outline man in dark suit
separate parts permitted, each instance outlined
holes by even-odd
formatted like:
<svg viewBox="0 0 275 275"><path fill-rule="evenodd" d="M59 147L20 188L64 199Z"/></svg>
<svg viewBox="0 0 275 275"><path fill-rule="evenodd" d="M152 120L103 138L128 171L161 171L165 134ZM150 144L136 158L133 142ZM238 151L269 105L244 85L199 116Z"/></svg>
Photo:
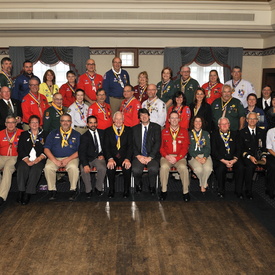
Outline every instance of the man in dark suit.
<svg viewBox="0 0 275 275"><path fill-rule="evenodd" d="M270 108L271 104L271 92L272 94L271 86L267 85L263 87L262 91L262 95L261 97L257 99L257 107L263 109L265 112Z"/></svg>
<svg viewBox="0 0 275 275"><path fill-rule="evenodd" d="M11 93L10 89L6 86L5 86L1 88L1 94L2 98L0 101L0 130L2 130L6 128L5 123L6 117L9 116L13 116L16 118L17 124L17 128L23 129L22 128L22 123L21 125L22 115L21 103L20 101L15 99L11 99Z"/></svg>
<svg viewBox="0 0 275 275"><path fill-rule="evenodd" d="M87 119L87 124L88 130L81 136L80 140L80 144L78 152L80 163L81 176L85 185L87 200L91 197L92 193L92 189L90 173L90 168L96 167L97 171L97 178L96 182L95 191L99 196L103 195L104 180L106 173L106 164L105 159L103 155L103 139L104 131L97 129L97 118L94 116L89 116Z"/></svg>
<svg viewBox="0 0 275 275"><path fill-rule="evenodd" d="M249 125L240 131L240 141L242 153L245 169L245 184L246 194L247 198L251 200L253 199L252 192L252 180L255 169L257 165L266 165L266 158L267 154L266 149L266 131L256 126L258 119L257 113L252 112L247 114L246 120Z"/></svg>
<svg viewBox="0 0 275 275"><path fill-rule="evenodd" d="M123 197L126 198L129 196L129 190L131 179L131 169L132 147L132 129L124 125L124 118L122 113L118 111L114 114L113 119L113 125L105 130L104 147L104 154L107 164L107 174L109 181L110 187L108 197L113 199L115 191L115 179L116 167L121 167L124 178L124 190Z"/></svg>
<svg viewBox="0 0 275 275"><path fill-rule="evenodd" d="M137 192L141 192L142 188L142 175L145 165L148 169L149 187L151 194L155 194L156 190L156 179L158 174L160 158L161 156L159 151L161 142L161 127L157 124L150 121L150 115L148 109L143 108L138 111L138 115L141 122L142 123L137 125L132 128L133 132L133 152L134 158L132 164L132 170L135 181L136 189Z"/></svg>
<svg viewBox="0 0 275 275"><path fill-rule="evenodd" d="M214 171L217 179L218 185L218 196L222 199L225 195L225 189L226 173L228 169L232 169L236 175L236 181L235 190L238 198L242 199L243 197L242 193L243 181L243 164L241 158L241 150L238 138L237 131L230 131L230 123L228 119L223 117L218 120L218 130L212 133L211 138L211 152L213 163Z"/></svg>

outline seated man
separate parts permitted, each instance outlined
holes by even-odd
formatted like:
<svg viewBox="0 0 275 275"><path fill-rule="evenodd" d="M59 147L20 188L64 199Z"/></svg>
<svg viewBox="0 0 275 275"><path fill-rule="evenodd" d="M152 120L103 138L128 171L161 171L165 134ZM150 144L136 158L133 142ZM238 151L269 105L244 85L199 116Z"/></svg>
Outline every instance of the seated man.
<svg viewBox="0 0 275 275"><path fill-rule="evenodd" d="M245 176L244 174L245 182L245 189L247 198L251 200L253 199L252 190L252 180L255 169L258 164L265 165L266 163L266 158L267 154L266 149L266 131L256 126L258 122L258 118L257 113L252 112L247 115L246 119L248 124L249 125L240 131L240 138L241 150L244 164L245 168Z"/></svg>
<svg viewBox="0 0 275 275"><path fill-rule="evenodd" d="M48 135L44 148L44 152L48 158L44 170L50 196L49 200L54 200L56 197L56 172L59 168L64 167L68 173L70 184L70 195L69 200L75 200L77 195L76 188L79 175L79 171L78 166L79 162L78 157L78 149L80 141L80 133L71 128L72 120L70 114L63 114L60 118L61 128L54 130Z"/></svg>
<svg viewBox="0 0 275 275"><path fill-rule="evenodd" d="M132 129L124 125L124 118L121 112L117 111L113 117L113 125L105 130L104 147L104 154L107 164L107 174L109 181L110 187L108 197L113 199L115 191L115 179L116 167L122 167L122 171L124 178L124 190L123 197L126 198L129 196L129 191L131 179L131 163L130 161L132 157Z"/></svg>
<svg viewBox="0 0 275 275"><path fill-rule="evenodd" d="M17 121L15 117L11 116L7 116L6 121L6 129L0 131L0 169L3 169L2 181L1 179L0 183L0 207L6 200L11 185L12 175L15 170L15 164L17 160L17 149L19 137L23 130L16 128Z"/></svg>
<svg viewBox="0 0 275 275"><path fill-rule="evenodd" d="M215 174L217 179L218 185L218 196L223 199L225 195L225 191L226 173L228 168L233 169L236 176L236 184L235 188L236 192L238 198L242 199L243 197L242 191L243 183L243 166L241 158L241 150L237 132L230 130L230 123L228 118L223 117L218 120L218 129L211 136L211 153L213 162L213 166Z"/></svg>
<svg viewBox="0 0 275 275"><path fill-rule="evenodd" d="M141 180L144 167L148 167L149 187L151 194L155 194L156 190L156 180L159 170L160 152L159 152L161 140L161 127L157 124L150 121L150 115L148 110L144 108L138 110L138 115L141 123L137 125L132 128L133 134L133 144L134 158L132 164L132 169L136 187L136 192L141 192L142 189Z"/></svg>
<svg viewBox="0 0 275 275"><path fill-rule="evenodd" d="M88 130L81 136L79 150L78 149L80 164L81 176L85 185L86 193L87 198L90 198L92 194L92 189L90 173L90 167L96 167L97 171L97 177L95 191L99 196L103 195L104 180L106 173L106 163L103 154L102 148L104 131L97 129L97 118L94 116L89 116L87 119L87 124Z"/></svg>
<svg viewBox="0 0 275 275"><path fill-rule="evenodd" d="M186 202L190 201L189 188L189 175L187 167L187 162L185 158L188 152L188 148L190 143L189 139L189 135L187 130L179 127L179 123L180 119L179 115L176 111L172 111L169 116L170 127L162 130L162 140L160 150L161 156L160 165L160 178L162 189L160 196L160 200L165 200L167 196L167 188L169 173L171 167L176 167L181 179L183 188L183 200Z"/></svg>

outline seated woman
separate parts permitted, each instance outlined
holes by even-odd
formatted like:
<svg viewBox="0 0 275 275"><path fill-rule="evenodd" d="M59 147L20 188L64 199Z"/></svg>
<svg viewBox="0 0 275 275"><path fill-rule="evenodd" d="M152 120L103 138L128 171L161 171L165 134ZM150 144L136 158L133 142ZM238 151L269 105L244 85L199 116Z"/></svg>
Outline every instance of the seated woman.
<svg viewBox="0 0 275 275"><path fill-rule="evenodd" d="M191 131L189 133L190 139L189 154L191 158L188 163L198 178L200 183L201 191L203 193L205 193L208 186L208 179L212 172L213 168L212 160L210 154L211 150L210 139L210 134L206 131L202 130L203 122L203 118L196 116L192 118L190 126Z"/></svg>
<svg viewBox="0 0 275 275"><path fill-rule="evenodd" d="M134 95L136 99L140 101L141 104L146 100L148 99L147 91L148 81L148 73L145 71L143 71L139 73L138 78L138 85L134 86Z"/></svg>
<svg viewBox="0 0 275 275"><path fill-rule="evenodd" d="M168 67L165 67L161 72L161 80L157 85L157 94L158 98L165 102L167 109L172 103L172 98L174 94L174 83L172 79L172 69Z"/></svg>
<svg viewBox="0 0 275 275"><path fill-rule="evenodd" d="M209 73L209 82L206 83L202 85L202 87L205 91L206 97L206 102L211 105L214 100L221 97L221 93L223 85L220 81L217 70L211 70Z"/></svg>
<svg viewBox="0 0 275 275"><path fill-rule="evenodd" d="M257 102L257 98L256 94L252 93L250 93L247 97L248 108L247 106L245 109L245 113L246 115L251 112L253 112L257 113L258 119L258 121L257 126L263 129L267 129L267 122L266 117L264 111L260 108L256 106ZM247 126L247 120L245 123L245 126Z"/></svg>
<svg viewBox="0 0 275 275"><path fill-rule="evenodd" d="M194 101L189 105L189 107L191 111L191 118L198 116L204 118L204 122L203 129L204 130L208 131L209 133L211 132L212 120L212 112L211 107L206 101L206 97L205 90L202 88L198 88L195 93L194 97Z"/></svg>
<svg viewBox="0 0 275 275"><path fill-rule="evenodd" d="M46 135L43 130L39 128L40 123L40 119L37 115L32 115L29 119L29 125L30 129L22 133L19 139L18 146L18 155L17 162L15 166L17 170L17 180L18 188L19 192L17 201L23 205L25 205L29 203L31 195L36 193L36 187L37 185L45 165L46 157L43 152L44 152L44 144Z"/></svg>
<svg viewBox="0 0 275 275"><path fill-rule="evenodd" d="M180 119L179 125L180 127L185 129L188 130L191 116L191 114L190 110L188 106L186 106L186 98L182 91L177 91L174 95L172 101L173 102L172 106L168 109L166 122L165 126L166 128L168 127L169 129L170 125L168 119L170 114L172 111L176 111L179 115Z"/></svg>

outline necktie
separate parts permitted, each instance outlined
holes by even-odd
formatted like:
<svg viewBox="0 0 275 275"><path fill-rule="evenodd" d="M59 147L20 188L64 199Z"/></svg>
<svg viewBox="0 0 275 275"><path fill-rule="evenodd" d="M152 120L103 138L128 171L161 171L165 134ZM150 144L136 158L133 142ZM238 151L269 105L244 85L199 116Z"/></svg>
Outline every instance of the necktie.
<svg viewBox="0 0 275 275"><path fill-rule="evenodd" d="M99 151L98 141L97 138L96 133L94 130L93 134L94 132L94 141L95 149L96 149L95 151L98 155Z"/></svg>
<svg viewBox="0 0 275 275"><path fill-rule="evenodd" d="M265 108L264 106L265 110L268 106L266 99L265 101Z"/></svg>
<svg viewBox="0 0 275 275"><path fill-rule="evenodd" d="M254 130L252 130L252 140L255 141L256 137Z"/></svg>
<svg viewBox="0 0 275 275"><path fill-rule="evenodd" d="M10 100L8 100L7 104L11 112L13 113L13 110Z"/></svg>
<svg viewBox="0 0 275 275"><path fill-rule="evenodd" d="M147 156L146 142L147 138L147 127L144 127L144 133L142 147L142 154L143 156Z"/></svg>

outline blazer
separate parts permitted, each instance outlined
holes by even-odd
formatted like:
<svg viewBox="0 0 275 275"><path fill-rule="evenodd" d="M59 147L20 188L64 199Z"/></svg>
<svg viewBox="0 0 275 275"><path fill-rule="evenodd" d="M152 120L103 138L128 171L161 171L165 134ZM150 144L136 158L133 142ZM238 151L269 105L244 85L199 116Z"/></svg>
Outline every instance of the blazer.
<svg viewBox="0 0 275 275"><path fill-rule="evenodd" d="M89 161L90 162L97 158L98 156L103 155L103 152L96 152L96 148L94 143L94 139L93 136L89 130L87 130L80 138L80 144L78 149L78 153L80 162L80 164L84 166L89 165ZM97 129L99 136L99 141L102 149L103 151L103 146L104 132L103 130Z"/></svg>
<svg viewBox="0 0 275 275"><path fill-rule="evenodd" d="M153 159L160 159L161 156L159 150L160 150L161 140L161 126L156 123L150 122L149 125L148 129L146 142L146 146L148 157L150 157ZM141 155L142 147L142 129L143 125L142 124L138 124L132 128L133 134L133 156L136 157L137 155Z"/></svg>
<svg viewBox="0 0 275 275"><path fill-rule="evenodd" d="M119 159L123 161L127 159L131 161L132 157L133 150L132 137L132 130L130 127L124 126L124 130L120 137L120 149L117 149L117 138L112 126L105 130L104 139L104 156L107 162L110 158L112 158L117 160Z"/></svg>
<svg viewBox="0 0 275 275"><path fill-rule="evenodd" d="M270 107L269 105L266 109L262 102L262 97L261 97L257 99L256 107L257 105L257 107L262 109L262 111L263 109L265 113Z"/></svg>
<svg viewBox="0 0 275 275"><path fill-rule="evenodd" d="M242 156L245 158L249 155L256 157L257 155L257 150L259 150L261 156L258 157L260 157L264 156L267 154L266 145L266 131L258 127L256 127L256 139L257 140L253 141L252 136L247 126L239 132Z"/></svg>
<svg viewBox="0 0 275 275"><path fill-rule="evenodd" d="M6 128L5 124L5 120L8 115L10 115L9 111L10 111L8 106L4 100L2 98L0 101L0 130L2 130ZM22 115L21 103L19 100L15 99L11 99L12 105L14 109L14 113L12 114L11 112L11 116L12 115L16 117L18 116L22 118L23 114ZM22 129L22 128L21 124L18 124L17 127Z"/></svg>
<svg viewBox="0 0 275 275"><path fill-rule="evenodd" d="M17 163L15 164L16 168L17 166L22 159L26 157L29 157L30 151L34 148L36 152L37 157L44 153L44 145L46 137L46 135L42 128L41 130L40 128L35 144L35 147L33 147L33 144L30 135L30 130L22 132L19 138L18 147L17 149L18 153Z"/></svg>
<svg viewBox="0 0 275 275"><path fill-rule="evenodd" d="M211 138L211 153L213 160L218 161L222 159L228 160L232 160L235 157L239 158L241 155L241 149L237 131L230 131L230 136L229 140L230 152L228 153L225 147L225 145L223 139L221 138L219 130L217 130L212 133Z"/></svg>

